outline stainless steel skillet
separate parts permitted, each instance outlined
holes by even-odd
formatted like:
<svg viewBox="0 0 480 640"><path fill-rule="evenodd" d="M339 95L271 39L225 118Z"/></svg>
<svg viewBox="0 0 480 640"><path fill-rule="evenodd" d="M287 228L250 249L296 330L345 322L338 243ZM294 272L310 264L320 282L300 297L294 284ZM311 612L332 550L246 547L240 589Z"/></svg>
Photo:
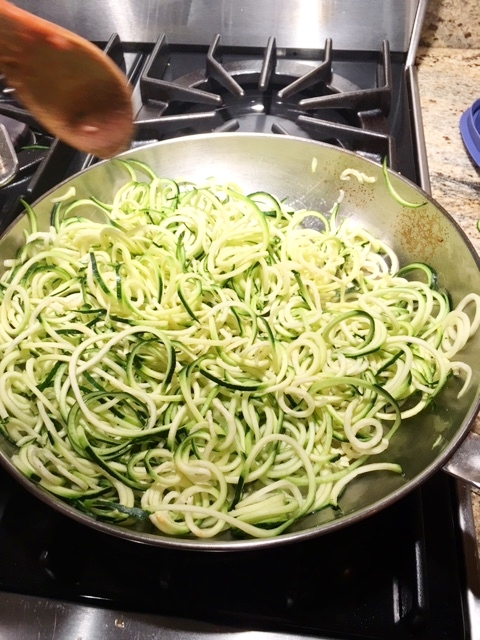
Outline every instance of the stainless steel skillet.
<svg viewBox="0 0 480 640"><path fill-rule="evenodd" d="M470 292L480 293L479 259L472 245L452 218L420 189L397 174L390 173L391 184L405 200L425 204L415 209L400 205L388 192L380 165L355 154L328 145L279 135L224 133L186 137L158 143L124 153L119 158L134 158L146 163L160 176L200 181L212 176L221 181L233 181L248 191L262 190L271 192L296 208L314 208L327 212L337 199L341 188L345 193L340 215L353 218L390 244L400 256L402 263L426 262L437 271L440 282L450 293L454 303ZM468 449L464 443L460 454L453 455L469 432L479 408L480 396L480 331L469 343L460 357L473 368L473 378L469 390L459 401L456 397L458 387L450 384L439 396L434 409L406 422L394 437L388 450L388 460L401 463L405 476L365 474L349 485L341 500L341 511L326 509L304 518L281 536L265 540L236 540L227 534L211 540L177 539L164 536L143 524L144 529L129 529L96 521L40 489L21 475L9 461L14 447L0 438L0 462L19 481L43 501L78 521L110 534L148 544L202 550L241 550L292 542L333 531L368 516L403 496L445 465L453 473L468 475L472 482L480 481L480 471L475 470L475 458L480 459L480 447L472 434L468 438ZM77 197L94 196L108 202L126 179L125 172L114 159L100 163L62 184L35 204L40 229L48 227L51 208L51 199L64 193L71 186L75 187ZM12 225L0 240L0 260L11 257L22 243L26 220L22 218ZM374 184L340 180L339 176L348 167L377 178Z"/></svg>

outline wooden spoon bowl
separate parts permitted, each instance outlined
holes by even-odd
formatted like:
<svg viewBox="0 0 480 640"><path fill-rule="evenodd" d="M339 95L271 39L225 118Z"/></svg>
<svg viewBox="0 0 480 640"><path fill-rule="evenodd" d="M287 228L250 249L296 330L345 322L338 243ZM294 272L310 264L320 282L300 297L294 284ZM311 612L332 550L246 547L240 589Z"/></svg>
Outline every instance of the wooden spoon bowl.
<svg viewBox="0 0 480 640"><path fill-rule="evenodd" d="M128 148L134 129L130 87L126 77L112 60L97 47L83 38L59 26L31 14L5 1L0 0L0 68L9 86L15 89L16 97L46 130L68 144L82 151L104 158L110 157Z"/></svg>

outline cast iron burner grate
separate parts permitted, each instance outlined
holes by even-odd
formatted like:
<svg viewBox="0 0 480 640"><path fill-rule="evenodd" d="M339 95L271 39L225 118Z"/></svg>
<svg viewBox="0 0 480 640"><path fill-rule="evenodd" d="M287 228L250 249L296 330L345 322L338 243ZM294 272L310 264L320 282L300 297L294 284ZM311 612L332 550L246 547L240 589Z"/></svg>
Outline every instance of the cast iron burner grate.
<svg viewBox="0 0 480 640"><path fill-rule="evenodd" d="M137 120L138 136L142 140L160 139L193 133L220 131L270 132L311 138L348 148L380 160L387 156L390 166L395 167L394 139L388 132L387 118L390 112L392 96L392 77L389 44L384 40L378 57L376 87L362 89L353 82L333 71L332 40L326 39L321 62L280 57L275 38L270 38L262 54L256 59L238 59L222 62L223 57L231 54L231 48L222 47L219 34L215 37L205 56L204 69L197 69L173 79L169 78L172 53L165 35L161 34L140 77L140 92L143 108Z"/></svg>
<svg viewBox="0 0 480 640"><path fill-rule="evenodd" d="M209 48L169 45L165 34L161 34L151 52L124 46L115 33L103 49L128 76L133 88L132 102L136 116L136 136L132 146L191 134L228 131L266 132L311 138L349 149L379 162L386 156L391 168L397 169L396 135L392 131L399 119L393 107L400 99L402 81L392 77L392 57L387 41L366 61L348 60L345 74L341 54L336 55L329 38L323 49L305 54L278 48L274 38L269 38L265 49L257 49L223 46L219 35L215 36ZM0 79L0 114L27 125L26 142L19 150L19 172L16 180L0 191L1 233L24 209L21 200L32 203L63 180L94 163L96 159L76 151L48 135L15 100L15 93ZM356 80L357 70L363 67L369 68L368 79Z"/></svg>

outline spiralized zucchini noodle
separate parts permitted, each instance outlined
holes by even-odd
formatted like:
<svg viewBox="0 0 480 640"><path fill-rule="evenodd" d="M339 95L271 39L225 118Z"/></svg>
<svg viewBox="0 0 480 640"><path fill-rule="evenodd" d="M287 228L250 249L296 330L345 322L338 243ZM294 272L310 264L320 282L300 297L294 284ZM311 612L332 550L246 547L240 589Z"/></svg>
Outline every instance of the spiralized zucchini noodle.
<svg viewBox="0 0 480 640"><path fill-rule="evenodd" d="M49 229L37 230L34 210L27 210L32 228L15 258L6 261L0 284L0 427L3 435L17 446L12 463L34 482L92 517L128 526L147 518L165 535L208 538L230 529L237 536L270 537L281 533L302 516L329 506L337 507L340 494L360 473L403 472L397 463L374 460L385 451L403 419L423 411L453 374L462 377L462 394L472 377L469 366L454 359L480 325L480 297L471 293L453 308L427 264L400 265L393 249L351 221L339 218L340 199L330 212L295 210L264 191L246 195L235 184L177 182L159 177L140 161L117 161L129 174L111 202L76 198L71 189L54 202Z"/></svg>

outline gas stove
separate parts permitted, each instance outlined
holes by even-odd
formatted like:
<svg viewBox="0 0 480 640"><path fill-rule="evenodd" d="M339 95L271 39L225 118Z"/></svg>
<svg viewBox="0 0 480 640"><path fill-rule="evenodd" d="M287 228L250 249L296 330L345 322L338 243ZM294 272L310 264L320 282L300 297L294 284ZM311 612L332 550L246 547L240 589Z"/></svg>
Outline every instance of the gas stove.
<svg viewBox="0 0 480 640"><path fill-rule="evenodd" d="M473 639L478 636L477 611L478 576L469 491L441 472L393 506L347 528L309 541L247 552L212 553L153 548L109 537L68 519L31 496L0 469L0 638L140 638L225 638L254 633L257 638L385 639ZM16 4L76 31L102 47L126 73L133 87L136 134L133 146L192 134L225 131L265 132L311 138L346 148L378 161L387 156L389 165L428 191L428 176L414 66L415 48L426 3L365 0L353 4L346 1L303 3L294 1L234 2L183 1L110 3L86 0L79 6L22 0ZM58 183L97 161L51 137L18 105L8 87L1 86L0 112L13 136L19 163L17 176L0 191L1 231L7 228L23 209L22 201L32 202Z"/></svg>

